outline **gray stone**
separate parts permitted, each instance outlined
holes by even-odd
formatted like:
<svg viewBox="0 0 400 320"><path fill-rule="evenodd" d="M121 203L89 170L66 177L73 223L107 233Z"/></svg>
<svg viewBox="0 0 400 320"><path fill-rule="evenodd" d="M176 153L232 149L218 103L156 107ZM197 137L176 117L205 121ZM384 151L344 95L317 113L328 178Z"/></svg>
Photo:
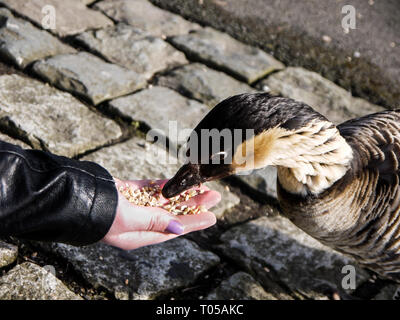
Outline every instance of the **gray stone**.
<svg viewBox="0 0 400 320"><path fill-rule="evenodd" d="M170 73L157 79L157 84L174 89L190 97L201 101L211 107L213 107L221 101L231 96L238 94L249 92L256 92L253 88L244 83L238 81L222 72L216 71L198 63L194 63L171 71Z"/></svg>
<svg viewBox="0 0 400 320"><path fill-rule="evenodd" d="M240 198L235 194L231 192L229 187L223 183L215 181L205 183L209 188L218 192L221 194L221 202L216 205L211 211L216 215L217 219L222 219L228 215L234 207L240 203Z"/></svg>
<svg viewBox="0 0 400 320"><path fill-rule="evenodd" d="M252 83L261 78L274 71L283 69L284 65L260 49L246 45L238 41L226 34L208 27L203 29L195 31L189 34L176 36L171 38L171 42L179 49L183 51L190 57L232 74L239 79Z"/></svg>
<svg viewBox="0 0 400 320"><path fill-rule="evenodd" d="M400 99L400 19L400 8L398 0L377 1L354 0L347 2L343 0L333 1L322 1L316 0L304 1L282 0L269 0L267 6L265 0L231 0L227 1L179 0L150 0L156 5L186 17L228 33L240 41L272 52L277 59L289 65L307 68L320 74L359 96L372 102L390 108L398 108ZM345 4L350 4L356 9L357 19L357 28L345 34L340 22L346 16L341 12ZM326 43L326 35L331 41Z"/></svg>
<svg viewBox="0 0 400 320"><path fill-rule="evenodd" d="M135 72L113 64L107 63L95 56L85 52L81 52L77 54L70 54L60 55L36 62L33 66L33 70L41 77L52 84L60 88L82 96L88 99L95 105L107 100L131 93L145 86L146 81L143 75L140 75Z"/></svg>
<svg viewBox="0 0 400 320"><path fill-rule="evenodd" d="M50 19L46 19L54 12L51 9L46 11L51 5L54 9L55 17L55 29L48 29L52 32L62 37L75 34L80 33L89 29L93 29L105 27L113 24L111 20L99 12L88 8L86 6L82 1L46 0L24 1L26 0L1 0L1 2L10 8L27 17L39 25L46 27L49 25Z"/></svg>
<svg viewBox="0 0 400 320"><path fill-rule="evenodd" d="M326 290L336 290L341 287L341 283L344 276L341 271L344 265L354 265L353 261L325 246L309 236L295 226L288 219L278 216L274 217L262 217L231 229L220 236L223 244L218 246L222 252L241 265L266 287L269 285L263 283L266 275L271 274L285 284L293 293L302 297L318 299L327 299ZM368 273L356 266L356 285L368 279Z"/></svg>
<svg viewBox="0 0 400 320"><path fill-rule="evenodd" d="M357 0L320 1L316 0L304 1L282 0L212 0L149 0L156 5L179 14L187 18L228 33L236 39L270 52L279 60L288 65L304 67L320 74L359 96L377 104L392 108L398 108L400 99L400 28L400 8L398 0L375 1ZM351 4L356 10L356 30L345 30L340 23L346 15L341 12L345 4ZM331 41L324 41L328 37Z"/></svg>
<svg viewBox="0 0 400 320"><path fill-rule="evenodd" d="M168 154L164 149L141 138L137 137L133 137L128 141L111 146L103 148L82 158L82 160L92 161L96 162L107 169L113 176L123 180L148 179L165 179L171 177L177 167L176 158L172 155L169 160ZM175 163L169 163L169 161L175 161Z"/></svg>
<svg viewBox="0 0 400 320"><path fill-rule="evenodd" d="M113 146L104 148L86 156L81 160L93 161L98 163L104 167L115 177L126 180L145 179L169 179L174 175L180 166L174 154L168 154L165 149L150 143L138 137L134 137L126 142ZM228 213L240 200L236 195L231 192L222 183L214 181L206 184L208 187L221 193L222 200L218 205L211 210L218 218L222 218L224 214Z"/></svg>
<svg viewBox="0 0 400 320"><path fill-rule="evenodd" d="M0 8L0 55L11 61L21 68L24 68L32 62L46 57L64 53L71 53L76 51L76 50L62 43L56 38L49 33L38 29L28 22L24 20L13 17L10 11L4 8Z"/></svg>
<svg viewBox="0 0 400 320"><path fill-rule="evenodd" d="M71 291L58 279L50 272L44 268L26 261L25 263L18 265L12 269L4 276L0 278L0 300L81 300L82 298Z"/></svg>
<svg viewBox="0 0 400 320"><path fill-rule="evenodd" d="M105 0L95 4L94 8L97 8L113 19L117 21L126 23L150 33L155 36L169 36L188 33L191 30L198 29L199 25L190 22L177 15L161 9L153 5L146 0L119 0L109 1Z"/></svg>
<svg viewBox="0 0 400 320"><path fill-rule="evenodd" d="M105 29L88 31L75 38L92 50L97 52L111 62L118 64L134 71L139 74L143 74L148 79L152 77L155 73L187 63L187 61L184 54L176 49L166 42L159 38L151 36L140 30L126 24L121 23L114 27L109 27Z"/></svg>
<svg viewBox="0 0 400 320"><path fill-rule="evenodd" d="M134 94L116 99L111 101L110 105L115 108L125 117L132 121L139 121L145 123L150 129L157 130L156 134L163 136L168 136L174 144L183 143L189 135L191 131L210 109L208 107L194 100L186 98L169 88L155 86ZM168 128L176 125L177 133L171 132ZM187 133L180 137L177 136L183 129L187 129Z"/></svg>
<svg viewBox="0 0 400 320"><path fill-rule="evenodd" d="M397 300L395 299L400 300L400 293L399 295L400 286L395 284L391 284L382 289L383 290L372 299L374 300Z"/></svg>
<svg viewBox="0 0 400 320"><path fill-rule="evenodd" d="M0 131L0 141L2 141L13 144L17 145L25 149L29 149L31 147L25 143L21 141L10 137L10 136L3 134Z"/></svg>
<svg viewBox="0 0 400 320"><path fill-rule="evenodd" d="M95 113L69 94L55 89L38 81L15 75L4 75L0 77L0 126L5 127L23 137L35 148L42 148L48 151L61 155L72 157L87 151L104 145L122 136L121 128L113 121L105 118Z"/></svg>
<svg viewBox="0 0 400 320"><path fill-rule="evenodd" d="M383 107L372 104L360 98L355 98L347 91L328 80L324 78L320 75L302 68L290 67L282 71L275 73L264 80L259 84L261 89L266 86L271 90L293 99L304 102L325 116L331 121L337 124L349 119L366 115L371 113L378 112L385 110Z"/></svg>
<svg viewBox="0 0 400 320"><path fill-rule="evenodd" d="M187 286L194 282L200 274L219 263L219 258L214 253L200 249L194 242L181 238L177 238L157 245L144 247L130 251L125 251L102 244L97 244L80 248L62 244L42 244L45 248L67 259L84 278L95 287L103 287L114 293L116 299L152 299L160 295L182 287Z"/></svg>
<svg viewBox="0 0 400 320"><path fill-rule="evenodd" d="M4 242L0 240L0 268L2 268L11 264L17 259L18 253L18 247L14 245Z"/></svg>
<svg viewBox="0 0 400 320"><path fill-rule="evenodd" d="M276 300L276 298L271 294L265 291L263 287L250 275L244 272L239 272L234 274L227 279L221 282L222 283L205 298L208 300Z"/></svg>
<svg viewBox="0 0 400 320"><path fill-rule="evenodd" d="M274 198L277 198L276 181L277 183L277 171L276 167L270 166L264 168L255 170L248 174L236 175L235 177L245 184L251 191L267 196Z"/></svg>
<svg viewBox="0 0 400 320"><path fill-rule="evenodd" d="M394 300L398 300L399 302L400 298L400 288L398 285L397 289L394 294L393 297Z"/></svg>

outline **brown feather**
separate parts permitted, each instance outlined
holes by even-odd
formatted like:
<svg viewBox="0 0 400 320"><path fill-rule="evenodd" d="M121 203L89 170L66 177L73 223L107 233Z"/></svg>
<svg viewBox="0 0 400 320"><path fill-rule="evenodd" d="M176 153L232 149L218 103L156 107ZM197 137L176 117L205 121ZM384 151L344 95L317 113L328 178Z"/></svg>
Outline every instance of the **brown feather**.
<svg viewBox="0 0 400 320"><path fill-rule="evenodd" d="M346 140L353 150L353 158L350 168L344 177L320 194L304 197L290 193L278 181L278 191L280 203L283 211L295 224L314 237L339 251L354 257L360 264L371 269L384 277L400 282L400 190L399 186L400 138L400 110L379 113L348 121L338 126L340 133Z"/></svg>

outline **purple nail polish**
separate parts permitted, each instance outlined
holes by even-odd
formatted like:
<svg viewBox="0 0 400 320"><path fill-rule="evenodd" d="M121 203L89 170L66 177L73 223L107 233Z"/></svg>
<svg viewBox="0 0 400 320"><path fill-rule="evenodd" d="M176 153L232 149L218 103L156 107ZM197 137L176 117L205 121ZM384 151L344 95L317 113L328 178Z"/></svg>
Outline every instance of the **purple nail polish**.
<svg viewBox="0 0 400 320"><path fill-rule="evenodd" d="M179 235L183 233L184 232L184 228L182 224L179 222L175 220L172 220L168 225L168 226L165 231L168 232L173 233Z"/></svg>

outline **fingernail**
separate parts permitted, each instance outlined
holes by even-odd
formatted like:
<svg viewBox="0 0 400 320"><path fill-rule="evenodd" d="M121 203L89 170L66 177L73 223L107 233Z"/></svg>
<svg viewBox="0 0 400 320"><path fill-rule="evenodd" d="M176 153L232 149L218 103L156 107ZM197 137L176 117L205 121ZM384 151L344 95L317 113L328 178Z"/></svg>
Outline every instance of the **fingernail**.
<svg viewBox="0 0 400 320"><path fill-rule="evenodd" d="M184 228L182 224L179 222L175 220L172 220L168 225L168 226L165 231L168 232L173 233L179 235L183 233L184 232Z"/></svg>

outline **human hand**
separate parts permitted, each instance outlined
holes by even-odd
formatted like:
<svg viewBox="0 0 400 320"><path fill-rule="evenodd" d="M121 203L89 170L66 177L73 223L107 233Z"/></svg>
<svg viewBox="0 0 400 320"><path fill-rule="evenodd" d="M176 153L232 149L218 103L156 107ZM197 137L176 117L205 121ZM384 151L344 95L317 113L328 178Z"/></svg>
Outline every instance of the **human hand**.
<svg viewBox="0 0 400 320"><path fill-rule="evenodd" d="M174 216L167 211L159 207L152 207L138 206L131 203L119 192L119 188L128 185L136 189L150 185L150 180L122 181L118 179L114 178L118 192L118 205L115 219L109 231L102 241L107 244L127 250L135 249L144 246L158 243L166 241L187 233L207 228L215 224L216 220L215 215L211 212L207 211L194 215L188 215ZM207 210L215 205L220 201L221 197L219 193L210 189L205 186L201 186L200 189L206 191L182 203L189 206L198 206L203 205ZM168 180L157 180L156 183L162 188ZM162 197L162 201L169 201ZM198 187L193 189L198 191Z"/></svg>

